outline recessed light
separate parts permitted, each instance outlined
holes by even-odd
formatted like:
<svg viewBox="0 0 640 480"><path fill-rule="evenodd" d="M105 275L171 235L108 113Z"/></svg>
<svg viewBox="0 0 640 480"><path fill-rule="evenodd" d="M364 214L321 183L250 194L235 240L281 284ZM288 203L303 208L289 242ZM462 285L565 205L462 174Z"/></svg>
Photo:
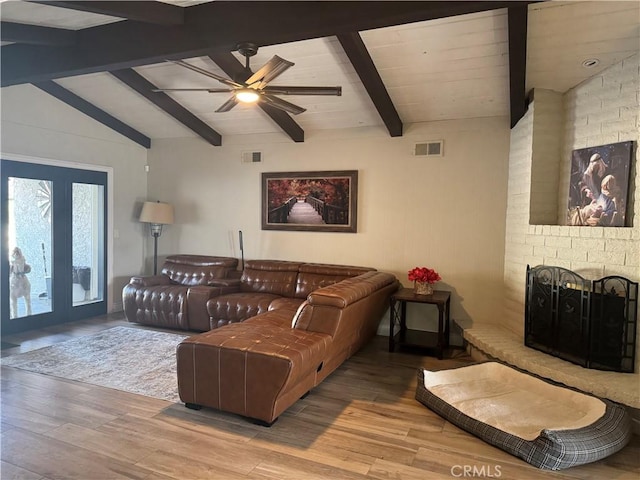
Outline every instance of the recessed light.
<svg viewBox="0 0 640 480"><path fill-rule="evenodd" d="M596 66L600 63L600 60L596 58L591 58L587 59L582 62L582 66L585 68L592 68Z"/></svg>

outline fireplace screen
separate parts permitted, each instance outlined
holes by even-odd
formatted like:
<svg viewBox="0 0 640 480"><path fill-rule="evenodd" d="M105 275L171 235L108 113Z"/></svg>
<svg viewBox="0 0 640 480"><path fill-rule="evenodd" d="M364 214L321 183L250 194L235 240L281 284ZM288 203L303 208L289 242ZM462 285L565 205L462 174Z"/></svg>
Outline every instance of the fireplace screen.
<svg viewBox="0 0 640 480"><path fill-rule="evenodd" d="M594 281L590 281L571 271L560 267L546 266L527 267L527 277L525 311L525 345L588 368L633 373L635 360L638 284L620 276L610 276Z"/></svg>

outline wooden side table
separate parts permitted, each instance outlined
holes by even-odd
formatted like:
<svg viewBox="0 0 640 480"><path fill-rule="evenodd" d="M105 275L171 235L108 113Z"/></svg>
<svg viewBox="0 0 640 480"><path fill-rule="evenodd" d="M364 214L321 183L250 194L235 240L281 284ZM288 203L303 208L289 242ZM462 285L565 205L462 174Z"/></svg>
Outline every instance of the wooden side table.
<svg viewBox="0 0 640 480"><path fill-rule="evenodd" d="M396 344L401 347L406 346L429 348L435 348L438 358L442 360L444 349L449 347L450 313L450 299L451 295L449 291L436 290L430 295L421 295L415 294L412 288L402 288L390 297L390 318L389 351L394 352ZM407 303L433 304L437 306L439 312L438 331L434 332L406 329L406 309ZM399 332L395 332L395 326L399 326Z"/></svg>

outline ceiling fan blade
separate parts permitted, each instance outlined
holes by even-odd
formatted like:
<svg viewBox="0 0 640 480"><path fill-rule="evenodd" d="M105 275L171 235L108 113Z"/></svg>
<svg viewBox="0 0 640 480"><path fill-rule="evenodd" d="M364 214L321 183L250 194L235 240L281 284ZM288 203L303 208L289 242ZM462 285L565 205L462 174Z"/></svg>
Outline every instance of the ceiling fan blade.
<svg viewBox="0 0 640 480"><path fill-rule="evenodd" d="M181 60L167 60L176 64L184 67L201 74L207 76L227 85L238 88L244 86L227 78L208 71L196 66L190 64Z"/></svg>
<svg viewBox="0 0 640 480"><path fill-rule="evenodd" d="M237 105L238 101L235 95L232 95L232 96L214 112L219 113L221 113L230 111L231 109Z"/></svg>
<svg viewBox="0 0 640 480"><path fill-rule="evenodd" d="M267 83L280 75L289 68L294 65L294 63L281 58L279 56L275 55L262 67L245 81L248 86L260 81L262 85L257 88L261 88Z"/></svg>
<svg viewBox="0 0 640 480"><path fill-rule="evenodd" d="M260 101L266 104L287 112L296 115L302 113L307 110L292 103L286 101L274 96L268 94L264 94L260 96Z"/></svg>
<svg viewBox="0 0 640 480"><path fill-rule="evenodd" d="M342 88L340 86L330 87L299 86L267 86L262 89L263 92L271 94L288 95L328 95L341 96L342 92Z"/></svg>
<svg viewBox="0 0 640 480"><path fill-rule="evenodd" d="M218 89L196 88L159 88L151 90L154 92L170 92L177 91L175 92L186 91L202 91L210 93L221 93L225 92L228 93L234 91L231 89Z"/></svg>

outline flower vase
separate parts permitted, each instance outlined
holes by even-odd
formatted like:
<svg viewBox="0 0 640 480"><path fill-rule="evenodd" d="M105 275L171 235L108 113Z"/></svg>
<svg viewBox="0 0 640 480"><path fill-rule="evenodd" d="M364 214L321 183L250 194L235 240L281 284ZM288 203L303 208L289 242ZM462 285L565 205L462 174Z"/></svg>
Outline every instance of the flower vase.
<svg viewBox="0 0 640 480"><path fill-rule="evenodd" d="M433 287L431 283L425 282L415 281L414 284L414 290L415 294L422 295L431 295L433 292Z"/></svg>

